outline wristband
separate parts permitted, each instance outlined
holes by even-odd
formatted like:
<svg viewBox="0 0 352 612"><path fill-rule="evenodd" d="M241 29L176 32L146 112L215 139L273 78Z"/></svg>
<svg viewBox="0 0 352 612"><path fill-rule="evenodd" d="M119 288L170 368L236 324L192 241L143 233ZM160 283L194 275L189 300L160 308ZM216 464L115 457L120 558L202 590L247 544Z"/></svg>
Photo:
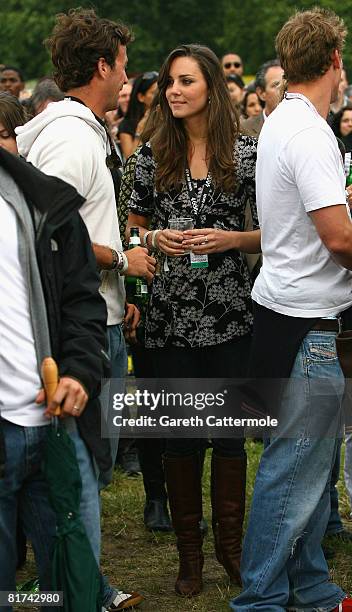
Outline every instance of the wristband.
<svg viewBox="0 0 352 612"><path fill-rule="evenodd" d="M120 253L122 260L123 263L120 272L120 274L124 274L127 271L128 267L128 260L126 255L124 252L120 252Z"/></svg>
<svg viewBox="0 0 352 612"><path fill-rule="evenodd" d="M141 243L142 241L142 246L147 247L148 247L147 240L148 235L152 233L152 230L147 230L142 237Z"/></svg>
<svg viewBox="0 0 352 612"><path fill-rule="evenodd" d="M118 269L120 261L118 254L115 250L111 248L110 250L112 255L112 263L107 270L114 271L117 269Z"/></svg>
<svg viewBox="0 0 352 612"><path fill-rule="evenodd" d="M114 260L114 267L110 268L110 270L117 271L120 275L125 268L125 262L124 258L123 253L119 251L117 252L112 249ZM116 264L115 261L115 257L116 259Z"/></svg>
<svg viewBox="0 0 352 612"><path fill-rule="evenodd" d="M158 233L162 231L161 229L156 229L158 230L153 230L152 235L152 245L153 249L157 249L156 241L156 237Z"/></svg>

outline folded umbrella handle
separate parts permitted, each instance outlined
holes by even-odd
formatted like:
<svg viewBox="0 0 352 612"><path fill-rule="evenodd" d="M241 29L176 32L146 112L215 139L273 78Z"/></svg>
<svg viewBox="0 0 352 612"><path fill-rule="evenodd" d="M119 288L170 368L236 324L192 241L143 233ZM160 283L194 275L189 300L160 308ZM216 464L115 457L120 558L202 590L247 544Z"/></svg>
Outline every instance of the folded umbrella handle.
<svg viewBox="0 0 352 612"><path fill-rule="evenodd" d="M41 374L46 396L47 405L49 405L54 395L58 385L58 368L56 363L54 359L49 357L43 359L41 369ZM61 412L60 406L58 406L55 411L54 416L60 416Z"/></svg>

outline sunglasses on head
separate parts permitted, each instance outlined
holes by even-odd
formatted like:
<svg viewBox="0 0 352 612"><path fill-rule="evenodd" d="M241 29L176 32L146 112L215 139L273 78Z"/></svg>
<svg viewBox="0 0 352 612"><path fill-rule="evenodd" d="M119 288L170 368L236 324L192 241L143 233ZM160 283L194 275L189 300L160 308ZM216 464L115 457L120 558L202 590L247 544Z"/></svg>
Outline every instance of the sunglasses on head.
<svg viewBox="0 0 352 612"><path fill-rule="evenodd" d="M233 67L238 68L242 66L242 63L237 61L233 62L228 62L224 64L224 68L228 69L232 66L235 66Z"/></svg>
<svg viewBox="0 0 352 612"><path fill-rule="evenodd" d="M143 74L142 79L143 80L148 80L159 77L158 76L158 72L156 71L151 71Z"/></svg>

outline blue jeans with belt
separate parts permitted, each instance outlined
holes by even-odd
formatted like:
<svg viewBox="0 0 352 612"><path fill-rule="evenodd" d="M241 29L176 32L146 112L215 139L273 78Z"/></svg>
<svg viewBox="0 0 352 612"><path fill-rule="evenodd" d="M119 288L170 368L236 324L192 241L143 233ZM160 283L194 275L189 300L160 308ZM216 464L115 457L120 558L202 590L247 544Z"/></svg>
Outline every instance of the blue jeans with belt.
<svg viewBox="0 0 352 612"><path fill-rule="evenodd" d="M243 592L231 601L230 607L237 612L265 611L282 612L286 609L313 611L330 611L341 602L345 595L338 586L329 581L329 572L321 546L330 512L330 481L341 425L341 407L344 388L344 378L337 358L334 332L310 331L304 339L297 355L291 375L284 392L279 412L279 430L264 450L257 473L247 532L245 537L241 563Z"/></svg>

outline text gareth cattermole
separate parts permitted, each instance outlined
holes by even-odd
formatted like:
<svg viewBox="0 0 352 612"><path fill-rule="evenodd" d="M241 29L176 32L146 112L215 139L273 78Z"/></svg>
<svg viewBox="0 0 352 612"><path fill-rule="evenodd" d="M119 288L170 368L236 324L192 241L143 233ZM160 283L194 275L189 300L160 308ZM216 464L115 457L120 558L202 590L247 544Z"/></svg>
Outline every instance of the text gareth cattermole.
<svg viewBox="0 0 352 612"><path fill-rule="evenodd" d="M147 390L137 390L133 393L117 393L113 395L113 410L123 410L125 406L130 407L134 406L141 407L146 407L153 411L160 407L192 407L198 410L202 410L208 407L220 407L225 405L225 397L227 390L222 393L213 394L213 393L178 393L167 392L163 390L158 393L153 393Z"/></svg>

